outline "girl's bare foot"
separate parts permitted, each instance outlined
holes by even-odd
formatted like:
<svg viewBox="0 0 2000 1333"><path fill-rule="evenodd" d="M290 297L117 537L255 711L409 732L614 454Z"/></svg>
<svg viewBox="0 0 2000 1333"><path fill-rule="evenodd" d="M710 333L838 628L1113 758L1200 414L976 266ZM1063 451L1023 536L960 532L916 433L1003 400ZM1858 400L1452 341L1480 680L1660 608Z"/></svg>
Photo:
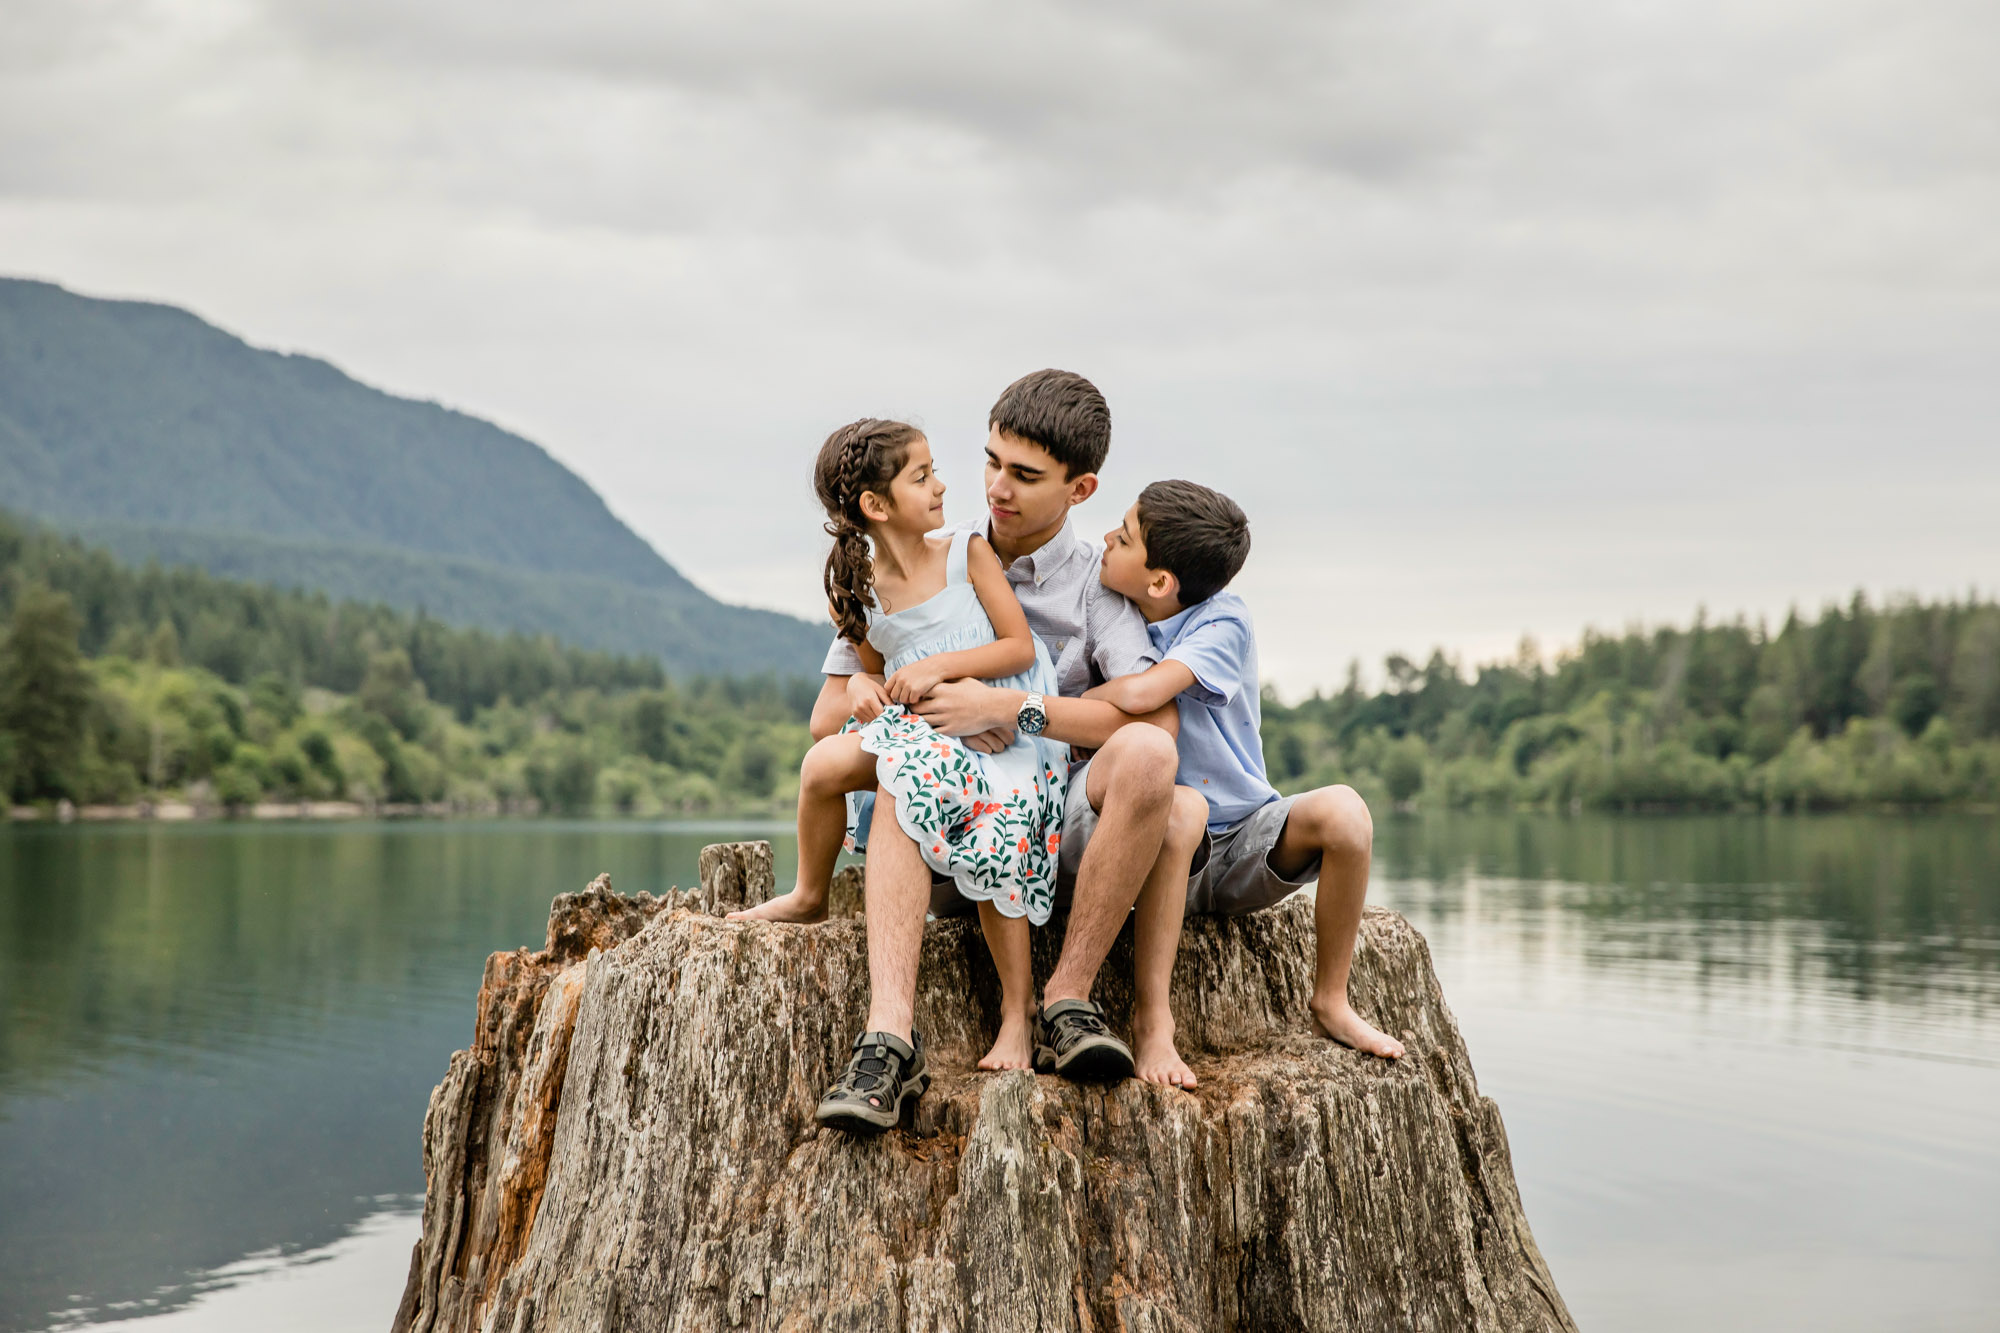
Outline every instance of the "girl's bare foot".
<svg viewBox="0 0 2000 1333"><path fill-rule="evenodd" d="M1135 1010L1133 1019L1135 1075L1144 1081L1189 1090L1198 1086L1196 1075L1180 1056L1174 1043L1175 1027L1170 1015L1158 1020L1141 1011Z"/></svg>
<svg viewBox="0 0 2000 1333"><path fill-rule="evenodd" d="M1026 1013L1004 1016L999 1032L991 1049L978 1063L978 1068L983 1070L1032 1069L1032 1046L1030 1036L1030 1019Z"/></svg>
<svg viewBox="0 0 2000 1333"><path fill-rule="evenodd" d="M1380 1031L1360 1017L1342 996L1338 1001L1325 1001L1315 998L1310 1005L1317 1026L1323 1034L1342 1044L1366 1053L1398 1060L1406 1053L1402 1043Z"/></svg>
<svg viewBox="0 0 2000 1333"><path fill-rule="evenodd" d="M810 896L796 888L786 894L765 901L750 908L728 913L725 919L731 921L768 921L806 923L823 922L827 917L826 893Z"/></svg>

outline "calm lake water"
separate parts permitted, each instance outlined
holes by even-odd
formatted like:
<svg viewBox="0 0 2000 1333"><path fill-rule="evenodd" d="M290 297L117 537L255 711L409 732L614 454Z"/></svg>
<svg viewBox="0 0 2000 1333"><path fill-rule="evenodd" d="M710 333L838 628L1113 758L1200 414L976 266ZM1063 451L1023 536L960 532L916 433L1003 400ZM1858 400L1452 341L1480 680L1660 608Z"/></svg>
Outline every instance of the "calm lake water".
<svg viewBox="0 0 2000 1333"><path fill-rule="evenodd" d="M2000 819L1960 818L1382 819L1373 899L1405 911L1426 934L1484 1090L1501 1103L1529 1216L1563 1293L1584 1329L1993 1329L2000 1326ZM541 941L549 898L607 869L623 892L690 883L704 842L770 835L789 859L785 830L737 825L413 823L409 825L0 828L0 1331L116 1324L139 1330L385 1329L399 1297L422 1191L419 1133L428 1092L471 1032L473 999L486 953Z"/></svg>

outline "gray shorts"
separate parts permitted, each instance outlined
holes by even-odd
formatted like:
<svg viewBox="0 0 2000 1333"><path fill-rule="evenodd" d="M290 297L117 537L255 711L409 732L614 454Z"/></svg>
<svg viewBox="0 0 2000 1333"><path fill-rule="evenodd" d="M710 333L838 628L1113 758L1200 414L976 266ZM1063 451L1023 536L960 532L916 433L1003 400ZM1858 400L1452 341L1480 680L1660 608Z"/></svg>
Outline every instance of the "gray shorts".
<svg viewBox="0 0 2000 1333"><path fill-rule="evenodd" d="M1056 901L1059 909L1066 910L1083 855L1098 824L1099 815L1090 805L1087 794L1087 775L1092 759L1071 765L1067 776L1062 840L1059 850Z"/></svg>
<svg viewBox="0 0 2000 1333"><path fill-rule="evenodd" d="M1285 797L1265 803L1239 823L1221 833L1207 832L1191 866L1186 907L1187 913L1226 916L1245 914L1276 905L1319 877L1320 859L1317 854L1296 878L1287 878L1272 865L1272 859L1296 797Z"/></svg>
<svg viewBox="0 0 2000 1333"><path fill-rule="evenodd" d="M1191 865L1186 909L1190 914L1241 915L1274 905L1318 878L1320 862L1316 856L1295 880L1284 877L1270 863L1296 797L1266 803L1236 825L1221 833L1206 833ZM1056 897L1057 910L1066 910L1078 870L1099 819L1086 794L1087 763L1074 767L1069 775Z"/></svg>

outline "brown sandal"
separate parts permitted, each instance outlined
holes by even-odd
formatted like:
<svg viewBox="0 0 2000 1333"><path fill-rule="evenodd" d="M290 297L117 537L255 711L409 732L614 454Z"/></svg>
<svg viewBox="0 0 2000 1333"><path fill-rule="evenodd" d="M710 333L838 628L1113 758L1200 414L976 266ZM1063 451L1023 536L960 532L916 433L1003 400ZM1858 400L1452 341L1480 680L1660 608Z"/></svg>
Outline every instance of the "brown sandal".
<svg viewBox="0 0 2000 1333"><path fill-rule="evenodd" d="M1035 1025L1035 1067L1037 1072L1054 1073L1074 1080L1112 1082L1132 1077L1136 1067L1130 1048L1110 1032L1101 1007L1087 1000L1062 1000L1043 1006L1037 1013Z"/></svg>
<svg viewBox="0 0 2000 1333"><path fill-rule="evenodd" d="M910 1044L886 1032L864 1032L856 1041L845 1069L819 1104L815 1119L822 1125L852 1133L878 1133L897 1125L907 1105L914 1102L928 1088L929 1080L920 1036L914 1033Z"/></svg>

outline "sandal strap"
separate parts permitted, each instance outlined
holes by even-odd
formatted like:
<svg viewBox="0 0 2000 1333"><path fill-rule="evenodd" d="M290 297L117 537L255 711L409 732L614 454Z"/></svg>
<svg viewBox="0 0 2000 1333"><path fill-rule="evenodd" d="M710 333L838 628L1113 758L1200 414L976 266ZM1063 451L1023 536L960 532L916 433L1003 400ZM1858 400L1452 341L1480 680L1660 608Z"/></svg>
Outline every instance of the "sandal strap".
<svg viewBox="0 0 2000 1333"><path fill-rule="evenodd" d="M829 1091L828 1098L866 1102L879 1106L896 1097L921 1049L921 1037L913 1032L913 1043L907 1043L887 1032L864 1032L855 1041L849 1061Z"/></svg>
<svg viewBox="0 0 2000 1333"><path fill-rule="evenodd" d="M914 1044L908 1043L888 1032L862 1032L854 1042L852 1049L858 1051L871 1046L883 1046L907 1063L914 1060L921 1046L920 1034L912 1033Z"/></svg>
<svg viewBox="0 0 2000 1333"><path fill-rule="evenodd" d="M1045 1027L1051 1036L1058 1053L1063 1053L1085 1038L1111 1035L1100 1006L1088 1000L1061 1000L1043 1007L1042 1016Z"/></svg>

